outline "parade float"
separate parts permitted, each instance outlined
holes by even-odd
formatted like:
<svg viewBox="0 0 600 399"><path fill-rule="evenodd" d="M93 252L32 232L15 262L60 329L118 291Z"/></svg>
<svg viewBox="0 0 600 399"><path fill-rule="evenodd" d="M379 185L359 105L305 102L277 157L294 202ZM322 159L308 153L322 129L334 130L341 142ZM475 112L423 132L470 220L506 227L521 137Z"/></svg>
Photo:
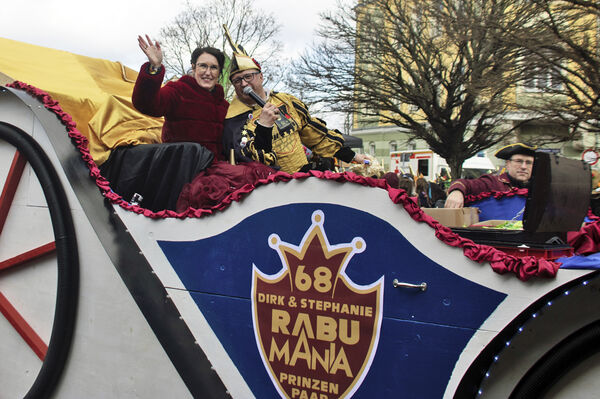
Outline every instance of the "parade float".
<svg viewBox="0 0 600 399"><path fill-rule="evenodd" d="M0 397L115 398L145 397L248 398L495 398L568 397L585 396L600 389L600 279L596 270L600 262L593 253L585 258L565 249L509 253L475 241L485 234L480 230L467 239L423 212L403 190L391 188L384 181L351 173L314 172L291 175L278 172L254 185L241 188L210 209L149 211L114 192L98 171L97 160L126 132L160 128L160 120L146 118L132 110L129 98L136 73L116 63L0 39L3 56L0 66L6 85L0 88L0 171L2 187L0 202L0 362ZM537 227L546 225L544 215L580 224L578 198L565 200L576 213L570 216L546 203L533 217ZM593 249L597 240L592 219L579 237ZM477 200L504 199L515 195L529 200L529 193L515 192Z"/></svg>

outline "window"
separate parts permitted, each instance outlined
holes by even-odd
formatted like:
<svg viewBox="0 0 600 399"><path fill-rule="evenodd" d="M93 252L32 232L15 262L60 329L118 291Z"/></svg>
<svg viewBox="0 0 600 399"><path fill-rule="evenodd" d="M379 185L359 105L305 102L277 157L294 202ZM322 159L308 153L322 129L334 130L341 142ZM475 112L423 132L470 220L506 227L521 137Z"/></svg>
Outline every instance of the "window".
<svg viewBox="0 0 600 399"><path fill-rule="evenodd" d="M541 65L534 67L532 74L528 79L523 82L523 88L527 91L545 91L549 89L553 90L557 90L562 87L560 71L557 66L547 65ZM530 59L530 61L535 62L535 60Z"/></svg>
<svg viewBox="0 0 600 399"><path fill-rule="evenodd" d="M417 176L421 175L425 176L429 176L429 160L427 159L419 159L418 162L418 169Z"/></svg>
<svg viewBox="0 0 600 399"><path fill-rule="evenodd" d="M374 142L370 142L369 145L369 155L374 156L376 155L376 146Z"/></svg>
<svg viewBox="0 0 600 399"><path fill-rule="evenodd" d="M390 141L389 146L389 150L390 152L394 152L397 151L398 147L397 142L395 141Z"/></svg>
<svg viewBox="0 0 600 399"><path fill-rule="evenodd" d="M363 104L362 107L362 112L359 116L359 122L363 124L368 126L377 125L379 122L379 110L369 105Z"/></svg>

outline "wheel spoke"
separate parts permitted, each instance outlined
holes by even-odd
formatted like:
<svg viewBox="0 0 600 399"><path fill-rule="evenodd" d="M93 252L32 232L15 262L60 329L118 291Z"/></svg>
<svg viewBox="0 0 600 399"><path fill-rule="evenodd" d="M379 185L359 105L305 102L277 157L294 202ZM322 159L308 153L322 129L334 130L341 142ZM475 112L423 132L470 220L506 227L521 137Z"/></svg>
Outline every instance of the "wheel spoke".
<svg viewBox="0 0 600 399"><path fill-rule="evenodd" d="M56 248L54 240L49 243L25 252L14 257L5 260L0 262L0 270L2 270L21 265L29 261L33 260L50 253L55 252Z"/></svg>
<svg viewBox="0 0 600 399"><path fill-rule="evenodd" d="M31 327L20 314L12 305L4 295L0 292L0 311L16 330L39 358L43 361L46 355L48 347L35 331Z"/></svg>
<svg viewBox="0 0 600 399"><path fill-rule="evenodd" d="M33 329L4 295L0 291L0 311L31 348L38 357L43 361L46 355L48 349L47 345ZM0 196L0 234L1 234L16 192L17 188L22 176L27 160L16 150L4 187ZM54 241L38 247L1 262L0 263L0 271L23 264L27 262L56 251L56 246Z"/></svg>
<svg viewBox="0 0 600 399"><path fill-rule="evenodd" d="M17 151L16 151L2 192L0 196L0 235L2 231L10 208L25 166L27 162L25 158Z"/></svg>

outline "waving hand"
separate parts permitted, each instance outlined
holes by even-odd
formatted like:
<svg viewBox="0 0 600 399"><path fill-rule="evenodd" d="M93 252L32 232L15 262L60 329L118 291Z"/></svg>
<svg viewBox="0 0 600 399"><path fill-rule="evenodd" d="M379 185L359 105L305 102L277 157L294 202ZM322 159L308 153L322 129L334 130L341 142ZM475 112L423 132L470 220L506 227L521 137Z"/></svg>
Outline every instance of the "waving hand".
<svg viewBox="0 0 600 399"><path fill-rule="evenodd" d="M148 60L154 68L158 68L162 65L163 57L162 51L158 41L152 42L151 38L146 34L146 41L140 34L138 37L138 43L143 52L145 53L148 58Z"/></svg>

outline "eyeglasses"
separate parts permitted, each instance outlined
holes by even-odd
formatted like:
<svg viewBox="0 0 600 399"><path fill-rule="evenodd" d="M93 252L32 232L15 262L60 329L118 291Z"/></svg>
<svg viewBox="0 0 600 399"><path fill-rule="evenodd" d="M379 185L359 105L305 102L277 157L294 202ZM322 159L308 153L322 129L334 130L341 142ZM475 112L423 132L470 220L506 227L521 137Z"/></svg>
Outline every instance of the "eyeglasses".
<svg viewBox="0 0 600 399"><path fill-rule="evenodd" d="M203 63L198 63L194 66L202 73L204 72L208 69L210 69L210 72L213 74L217 73L219 69L219 67L215 65L210 65Z"/></svg>
<svg viewBox="0 0 600 399"><path fill-rule="evenodd" d="M234 79L230 82L235 86L236 86L242 83L240 82L243 80L249 83L250 82L253 80L254 76L260 74L260 72L251 72L253 73L249 73L237 78Z"/></svg>
<svg viewBox="0 0 600 399"><path fill-rule="evenodd" d="M519 165L533 166L533 162L532 160L514 159L509 159L509 161L513 162Z"/></svg>

